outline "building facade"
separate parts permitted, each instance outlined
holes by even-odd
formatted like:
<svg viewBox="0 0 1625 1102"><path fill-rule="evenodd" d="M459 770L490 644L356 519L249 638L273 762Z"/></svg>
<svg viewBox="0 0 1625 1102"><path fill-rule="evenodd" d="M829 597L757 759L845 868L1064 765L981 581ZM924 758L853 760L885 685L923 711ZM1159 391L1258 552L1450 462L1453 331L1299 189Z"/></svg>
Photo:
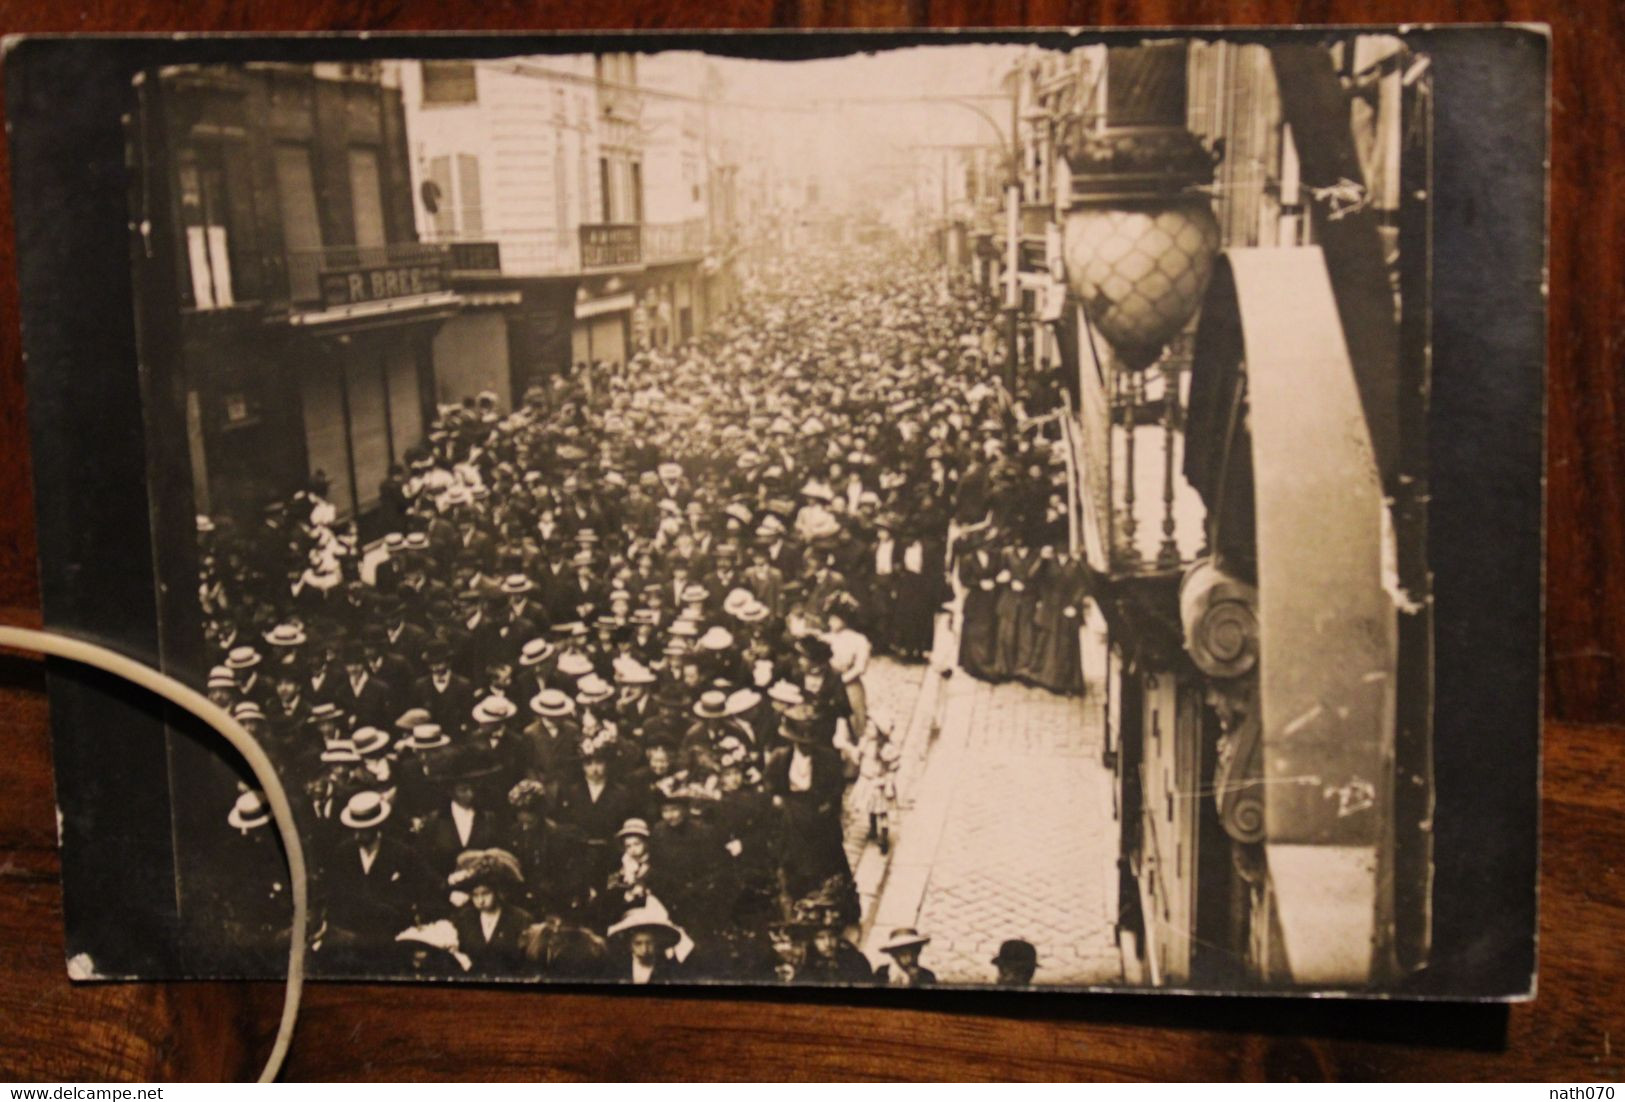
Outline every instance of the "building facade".
<svg viewBox="0 0 1625 1102"><path fill-rule="evenodd" d="M1106 761L1114 769L1120 840L1119 934L1129 978L1166 986L1404 984L1428 959L1431 849L1430 600L1424 547L1428 67L1392 37L1348 34L1327 47L1269 47L1218 42L1033 55L1016 79L1022 154L1021 327L1023 370L1061 369L1071 397L1062 432L1071 458L1075 539L1094 572L1104 630Z"/></svg>
<svg viewBox="0 0 1625 1102"><path fill-rule="evenodd" d="M420 437L434 398L431 348L437 329L460 308L443 248L420 242L415 229L403 106L395 70L387 63L181 68L146 74L141 85L141 175L136 199L149 232L146 265L137 275L151 317L178 316L173 384L182 396L197 511L242 514L319 478L341 515L367 521L379 500L379 486Z"/></svg>
<svg viewBox="0 0 1625 1102"><path fill-rule="evenodd" d="M585 362L624 363L641 347L669 347L696 334L726 305L733 169L709 153L706 72L700 55L549 55L486 61L407 62L402 75L419 228L425 240L446 244L451 257L451 278L467 307L436 339L437 400L452 403L486 391L510 408L529 384Z"/></svg>

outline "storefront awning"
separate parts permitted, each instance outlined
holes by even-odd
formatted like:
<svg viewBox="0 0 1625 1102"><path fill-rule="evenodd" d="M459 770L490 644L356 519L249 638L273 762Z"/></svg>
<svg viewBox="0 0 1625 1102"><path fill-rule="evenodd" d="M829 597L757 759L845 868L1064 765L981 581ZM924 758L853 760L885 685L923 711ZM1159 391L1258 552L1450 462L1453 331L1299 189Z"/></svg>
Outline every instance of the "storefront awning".
<svg viewBox="0 0 1625 1102"><path fill-rule="evenodd" d="M384 324L433 320L455 314L464 304L464 297L453 291L432 292L329 307L319 310L295 311L286 318L287 324L297 329L325 332Z"/></svg>

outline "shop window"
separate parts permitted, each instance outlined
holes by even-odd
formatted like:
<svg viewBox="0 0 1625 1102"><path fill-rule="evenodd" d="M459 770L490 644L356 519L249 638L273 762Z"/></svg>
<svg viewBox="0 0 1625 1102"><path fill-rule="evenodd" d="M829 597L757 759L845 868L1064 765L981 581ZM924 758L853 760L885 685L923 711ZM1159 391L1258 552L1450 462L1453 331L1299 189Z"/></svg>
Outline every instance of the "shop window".
<svg viewBox="0 0 1625 1102"><path fill-rule="evenodd" d="M422 73L422 104L427 105L473 104L477 102L477 82L474 63L469 61L422 61L421 65Z"/></svg>

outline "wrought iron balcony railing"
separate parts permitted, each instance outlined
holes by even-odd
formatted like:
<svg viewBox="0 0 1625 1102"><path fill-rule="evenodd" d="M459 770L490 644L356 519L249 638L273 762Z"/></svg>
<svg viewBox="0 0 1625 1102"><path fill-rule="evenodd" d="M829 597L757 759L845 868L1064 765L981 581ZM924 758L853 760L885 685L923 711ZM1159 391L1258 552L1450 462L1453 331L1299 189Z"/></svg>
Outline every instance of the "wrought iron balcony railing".
<svg viewBox="0 0 1625 1102"><path fill-rule="evenodd" d="M707 228L704 218L695 218L671 223L649 223L642 226L644 258L647 263L660 263L703 257L707 248Z"/></svg>

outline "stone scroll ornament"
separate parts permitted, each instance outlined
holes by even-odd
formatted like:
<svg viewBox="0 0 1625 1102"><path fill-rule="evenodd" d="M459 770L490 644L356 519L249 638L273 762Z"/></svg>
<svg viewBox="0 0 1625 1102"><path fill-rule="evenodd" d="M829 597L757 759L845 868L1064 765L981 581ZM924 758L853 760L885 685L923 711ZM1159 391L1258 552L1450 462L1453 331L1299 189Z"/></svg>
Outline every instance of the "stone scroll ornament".
<svg viewBox="0 0 1625 1102"><path fill-rule="evenodd" d="M1181 583L1179 603L1186 650L1195 666L1208 678L1208 698L1223 727L1213 789L1221 823L1231 837L1242 843L1257 843L1264 838L1264 803L1262 777L1262 728L1259 703L1257 589L1225 572L1210 560L1200 560L1191 567Z"/></svg>

